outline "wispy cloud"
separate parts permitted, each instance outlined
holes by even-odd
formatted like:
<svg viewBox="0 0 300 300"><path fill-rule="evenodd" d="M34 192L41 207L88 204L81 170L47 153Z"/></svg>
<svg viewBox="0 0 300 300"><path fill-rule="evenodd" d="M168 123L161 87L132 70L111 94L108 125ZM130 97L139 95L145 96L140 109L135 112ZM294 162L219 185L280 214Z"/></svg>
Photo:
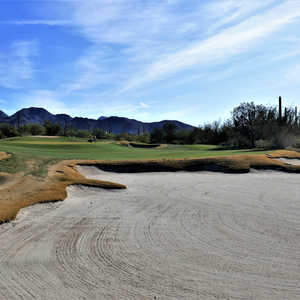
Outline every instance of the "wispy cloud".
<svg viewBox="0 0 300 300"><path fill-rule="evenodd" d="M108 71L111 65L115 60L113 57L113 53L110 53L110 51L106 46L96 47L95 46L88 49L83 56L78 59L75 63L77 67L79 75L74 82L68 83L64 85L65 92L68 93L84 90L90 89L98 86L106 85L110 85L117 81L121 79L122 71L116 72L110 72Z"/></svg>
<svg viewBox="0 0 300 300"><path fill-rule="evenodd" d="M140 107L145 108L149 108L150 106L150 105L143 102L141 102L139 103Z"/></svg>
<svg viewBox="0 0 300 300"><path fill-rule="evenodd" d="M283 4L276 7L267 12L257 16L252 17L245 21L237 25L231 27L205 40L190 46L184 49L165 56L152 64L143 71L143 76L139 76L130 80L127 84L127 88L133 88L145 83L161 79L191 67L213 65L223 62L235 56L246 52L259 42L261 42L268 36L294 21L300 17L300 2L288 1Z"/></svg>
<svg viewBox="0 0 300 300"><path fill-rule="evenodd" d="M9 52L5 53L0 53L0 86L7 88L17 89L23 86L24 82L32 78L34 74L35 70L33 65L32 58L38 54L38 45L36 41L17 41L12 44Z"/></svg>
<svg viewBox="0 0 300 300"><path fill-rule="evenodd" d="M32 91L28 91L28 92L21 95L19 94L15 96L19 98L20 98L19 102L20 108L25 107L42 107L47 109L52 113L65 113L69 110L68 108L63 101L60 100L60 95L57 94L57 93L50 90L34 90Z"/></svg>
<svg viewBox="0 0 300 300"><path fill-rule="evenodd" d="M48 20L38 19L34 20L34 19L32 20L17 20L5 21L1 21L0 24L13 25L39 25L56 26L61 26L72 25L72 22L69 20Z"/></svg>
<svg viewBox="0 0 300 300"><path fill-rule="evenodd" d="M177 0L161 2L153 1L144 2L136 0L118 0L114 1L94 0L74 1L72 22L83 37L92 42L92 46L77 62L81 75L68 85L69 92L97 88L126 91L138 88L146 84L170 77L188 69L199 69L204 76L205 69L228 62L239 55L251 52L259 45L264 43L267 38L291 23L298 21L300 14L300 2L292 0L283 1L267 0L240 1L232 0L211 1L207 4L202 5L195 1L187 3Z"/></svg>
<svg viewBox="0 0 300 300"><path fill-rule="evenodd" d="M218 1L210 1L205 5L204 10L206 17L211 20L211 24L209 27L209 31L215 30L227 24L237 21L241 20L246 17L250 16L273 4L279 1L273 0L263 0L265 1L257 0L238 0L240 1L232 0L220 0Z"/></svg>
<svg viewBox="0 0 300 300"><path fill-rule="evenodd" d="M96 0L88 0L74 3L73 23L78 32L85 38L92 43L91 48L83 54L83 56L77 63L78 67L81 68L81 76L69 85L76 90L92 88L103 83L108 79L114 88L123 84L131 76L139 71L142 65L148 64L159 58L162 55L178 49L184 45L187 35L189 40L196 38L202 25L199 16L199 9L195 9L195 4L192 9L187 3L187 8L184 14L179 13L180 5L180 1L168 1L160 2L154 1L144 2L136 0L127 1L123 0L112 1Z"/></svg>

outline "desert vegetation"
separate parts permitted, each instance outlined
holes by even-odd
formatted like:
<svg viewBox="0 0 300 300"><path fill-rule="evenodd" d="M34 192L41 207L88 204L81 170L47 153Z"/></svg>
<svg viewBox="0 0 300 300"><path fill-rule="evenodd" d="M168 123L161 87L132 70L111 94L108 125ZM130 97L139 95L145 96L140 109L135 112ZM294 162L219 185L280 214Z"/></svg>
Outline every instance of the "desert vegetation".
<svg viewBox="0 0 300 300"><path fill-rule="evenodd" d="M0 124L0 139L21 136L38 136L42 135L51 136L59 136L88 139L91 143L97 140L108 140L125 141L144 144L180 144L184 145L189 144L193 145L198 144L202 144L221 145L231 149L240 149L253 148L266 149L285 148L289 146L297 146L297 137L300 136L300 117L298 113L297 108L289 107L282 108L282 102L280 98L278 107L274 106L257 105L253 102L245 102L234 108L231 113L231 118L223 122L217 121L196 127L192 130L178 130L175 124L171 123L165 123L162 128L156 128L150 132L144 130L140 130L136 133L129 133L115 134L110 131L97 128L90 130L79 130L46 121L43 125L35 124L28 124L21 126L15 126L8 124Z"/></svg>
<svg viewBox="0 0 300 300"><path fill-rule="evenodd" d="M278 149L285 148L289 146L297 146L297 139L300 135L300 119L296 108L290 107L286 107L282 113L281 97L279 101L279 106L271 106L257 105L253 102L245 102L234 108L231 114L231 118L223 122L217 121L202 125L189 132L187 131L177 131L172 124L166 128L154 130L151 134L150 139L152 143L161 143L165 142L169 143L190 144L207 144L222 145L231 149L259 148L260 149Z"/></svg>

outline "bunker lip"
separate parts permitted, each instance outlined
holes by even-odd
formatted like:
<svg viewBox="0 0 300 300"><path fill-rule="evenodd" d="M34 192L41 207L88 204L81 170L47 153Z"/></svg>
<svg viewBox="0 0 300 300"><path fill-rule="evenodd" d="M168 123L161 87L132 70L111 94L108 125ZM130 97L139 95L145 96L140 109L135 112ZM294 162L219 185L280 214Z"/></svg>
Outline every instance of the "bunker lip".
<svg viewBox="0 0 300 300"><path fill-rule="evenodd" d="M291 173L300 173L300 166L287 164L275 159L280 157L287 158L300 158L300 153L293 151L278 151L271 155L244 155L226 156L210 157L194 159L170 159L152 160L118 161L80 160L66 160L53 165L49 168L47 178L43 180L22 174L16 175L16 179L8 187L1 189L0 212L0 223L7 222L15 218L20 209L24 208L37 203L43 203L59 201L63 201L67 196L66 187L73 185L81 185L106 189L126 189L126 186L121 184L112 182L95 180L86 178L76 170L76 165L89 166L94 166L103 170L122 173L163 172L169 172L186 171L190 172L199 171L210 171L228 173L248 173L252 169L281 171ZM10 154L4 153L0 153L1 157L5 158L9 158Z"/></svg>
<svg viewBox="0 0 300 300"><path fill-rule="evenodd" d="M270 155L240 155L228 156L208 157L193 159L178 159L144 160L114 161L76 161L74 165L89 166L94 166L104 171L122 173L133 173L156 172L168 172L187 171L191 172L202 171L208 171L228 173L248 173L250 169L279 171L291 173L300 173L300 166L298 165L287 164L277 158L300 159L300 153L293 151L279 151Z"/></svg>

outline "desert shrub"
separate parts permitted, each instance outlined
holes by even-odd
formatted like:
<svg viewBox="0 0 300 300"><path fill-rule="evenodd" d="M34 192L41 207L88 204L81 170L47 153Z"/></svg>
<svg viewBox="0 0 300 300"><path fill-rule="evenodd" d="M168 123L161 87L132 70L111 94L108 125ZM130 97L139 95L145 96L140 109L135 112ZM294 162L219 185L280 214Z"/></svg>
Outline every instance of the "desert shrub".
<svg viewBox="0 0 300 300"><path fill-rule="evenodd" d="M145 133L141 135L138 135L136 140L139 142L144 143L150 143L150 135L147 133Z"/></svg>
<svg viewBox="0 0 300 300"><path fill-rule="evenodd" d="M0 130L2 138L6 138L18 136L19 134L16 128L11 125L6 123L2 123L1 125L0 123Z"/></svg>
<svg viewBox="0 0 300 300"><path fill-rule="evenodd" d="M277 133L273 139L272 138L272 143L274 148L285 148L290 147L296 145L297 141L297 139L295 135L291 133L287 130L282 130L281 132Z"/></svg>
<svg viewBox="0 0 300 300"><path fill-rule="evenodd" d="M58 135L58 133L62 130L60 125L56 123L54 124L49 121L45 121L43 125L43 126L45 129L45 134L49 136L54 136Z"/></svg>
<svg viewBox="0 0 300 300"><path fill-rule="evenodd" d="M231 148L239 148L244 149L242 148L247 148L251 147L251 141L245 136L237 132L229 138L228 141L225 142L224 145Z"/></svg>
<svg viewBox="0 0 300 300"><path fill-rule="evenodd" d="M90 136L90 132L86 130L78 130L74 132L74 136L80 138L89 138Z"/></svg>
<svg viewBox="0 0 300 300"><path fill-rule="evenodd" d="M137 141L137 136L133 134L130 134L126 132L121 134L116 134L114 138L115 138L115 140L119 141L123 141L123 140L131 142L132 141Z"/></svg>
<svg viewBox="0 0 300 300"><path fill-rule="evenodd" d="M109 136L108 135L104 130L100 129L97 129L97 128L93 130L92 135L96 137L98 139L105 139Z"/></svg>
<svg viewBox="0 0 300 300"><path fill-rule="evenodd" d="M258 140L255 142L256 148L263 149L270 149L274 147L273 141L271 140L267 140L262 139Z"/></svg>
<svg viewBox="0 0 300 300"><path fill-rule="evenodd" d="M189 132L185 130L178 130L177 132L176 130L175 136L176 134L175 140L172 142L175 144L188 144L189 142Z"/></svg>
<svg viewBox="0 0 300 300"><path fill-rule="evenodd" d="M45 134L45 128L42 126L38 124L32 124L30 125L29 126L29 131L31 135L41 135Z"/></svg>

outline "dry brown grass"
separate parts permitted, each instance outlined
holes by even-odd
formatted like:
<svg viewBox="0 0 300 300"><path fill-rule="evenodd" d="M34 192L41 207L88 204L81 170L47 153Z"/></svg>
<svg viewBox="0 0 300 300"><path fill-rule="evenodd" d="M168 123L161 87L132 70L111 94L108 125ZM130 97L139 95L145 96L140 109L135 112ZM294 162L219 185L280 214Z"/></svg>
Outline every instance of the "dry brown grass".
<svg viewBox="0 0 300 300"><path fill-rule="evenodd" d="M242 155L224 156L193 159L168 159L156 160L122 161L78 161L77 164L82 165L94 165L106 171L125 172L123 173L132 172L145 172L174 171L218 171L228 173L245 173L249 172L251 168L270 170L279 170L287 172L300 172L300 166L289 165L275 159L280 157L289 158L300 158L300 153L293 151L289 151L281 150L283 151L278 151L271 155Z"/></svg>
<svg viewBox="0 0 300 300"><path fill-rule="evenodd" d="M0 173L0 222L13 221L20 209L38 203L60 201L64 200L67 196L66 187L75 184L97 187L107 189L123 189L127 187L117 183L87 179L76 170L76 165L94 165L105 170L121 172L147 172L170 171L219 171L227 173L246 173L250 171L250 168L261 169L279 170L287 172L291 172L300 173L300 166L286 164L273 158L300 158L300 152L282 150L276 152L271 155L243 155L225 156L194 159L147 160L133 161L109 161L81 160L63 161L50 167L46 179L37 178L30 175L26 176L19 174L13 176L5 173ZM0 153L0 159L4 159L10 156L5 153Z"/></svg>
<svg viewBox="0 0 300 300"><path fill-rule="evenodd" d="M49 168L48 177L44 180L31 176L24 176L20 174L15 175L12 182L1 189L0 208L0 222L4 222L12 220L15 218L20 209L38 203L61 201L67 197L66 187L74 184L97 187L107 189L122 189L126 188L125 186L117 183L87 179L75 170L76 161L63 161Z"/></svg>
<svg viewBox="0 0 300 300"><path fill-rule="evenodd" d="M129 141L123 140L116 142L117 146L118 145L129 147L130 145Z"/></svg>
<svg viewBox="0 0 300 300"><path fill-rule="evenodd" d="M7 152L0 152L0 160L1 160L11 157L11 155L6 153Z"/></svg>

